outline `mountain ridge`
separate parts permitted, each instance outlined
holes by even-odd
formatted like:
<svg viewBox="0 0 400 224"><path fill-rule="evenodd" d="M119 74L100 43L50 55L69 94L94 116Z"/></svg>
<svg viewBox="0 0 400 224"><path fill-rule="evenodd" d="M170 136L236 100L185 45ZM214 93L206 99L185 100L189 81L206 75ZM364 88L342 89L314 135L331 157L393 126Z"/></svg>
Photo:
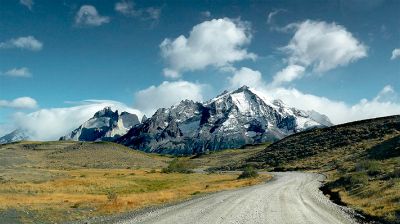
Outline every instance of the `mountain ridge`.
<svg viewBox="0 0 400 224"><path fill-rule="evenodd" d="M315 112L313 115L317 114L326 121L320 123L307 112L286 106L281 100L271 100L246 86L232 91L225 91L214 98L202 103L189 100L184 100L179 103L168 108L161 108L156 111L153 116L142 123L132 128L127 134L115 141L133 148L149 152L173 154L193 154L229 148L238 148L246 144L251 144L277 140L294 133L316 127L324 127L331 124L328 118Z"/></svg>
<svg viewBox="0 0 400 224"><path fill-rule="evenodd" d="M95 113L94 116L67 135L60 137L59 141L60 140L88 141L111 141L127 133L129 129L135 125L140 123L137 115L126 112L125 111L119 114L117 109L115 112L109 107L107 107Z"/></svg>

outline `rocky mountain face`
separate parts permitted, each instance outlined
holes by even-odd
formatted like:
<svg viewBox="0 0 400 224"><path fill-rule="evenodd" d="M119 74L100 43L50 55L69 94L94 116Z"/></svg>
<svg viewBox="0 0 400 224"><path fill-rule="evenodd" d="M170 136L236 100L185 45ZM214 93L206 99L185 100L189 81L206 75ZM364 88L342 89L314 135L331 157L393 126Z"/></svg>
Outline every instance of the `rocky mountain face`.
<svg viewBox="0 0 400 224"><path fill-rule="evenodd" d="M29 138L29 137L26 132L20 129L17 129L11 132L12 133L7 134L2 137L0 137L0 144L5 144L18 141L28 140Z"/></svg>
<svg viewBox="0 0 400 224"><path fill-rule="evenodd" d="M245 144L250 144L276 140L284 137L310 128L330 126L329 118L314 111L308 112L286 106L282 101L270 99L262 94L245 86L231 92L224 92L215 98L203 103L185 100L178 104L167 109L162 107L150 118L145 120L139 125L134 126L127 134L116 140L119 143L148 152L153 152L173 154L192 154L228 148L237 148Z"/></svg>
<svg viewBox="0 0 400 224"><path fill-rule="evenodd" d="M95 115L76 129L69 134L60 138L60 140L88 141L111 141L126 134L132 127L140 123L137 115L126 112L119 114L117 109L114 113L110 107L107 107L102 110L95 113Z"/></svg>

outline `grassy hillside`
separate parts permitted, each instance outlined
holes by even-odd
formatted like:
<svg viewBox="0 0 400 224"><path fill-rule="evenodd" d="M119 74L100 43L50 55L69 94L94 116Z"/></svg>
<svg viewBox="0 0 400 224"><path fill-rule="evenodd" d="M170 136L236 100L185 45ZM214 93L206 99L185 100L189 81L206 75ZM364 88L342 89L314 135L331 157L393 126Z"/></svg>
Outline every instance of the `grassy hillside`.
<svg viewBox="0 0 400 224"><path fill-rule="evenodd" d="M251 157L264 150L270 143L261 143L263 144L250 145L246 145L239 149L232 149L216 151L208 154L203 154L194 156L189 158L188 161L191 165L197 169L205 169L203 170L211 169L217 167L220 169L227 170L233 169L238 166L245 164L246 159Z"/></svg>
<svg viewBox="0 0 400 224"><path fill-rule="evenodd" d="M58 223L70 220L77 220L95 216L118 213L190 198L194 195L251 185L267 180L269 176L265 175L258 178L241 180L237 180L238 174L204 174L162 173L161 169L167 167L170 162L177 160L172 158L133 150L113 143L51 142L22 142L12 144L0 145L0 223Z"/></svg>
<svg viewBox="0 0 400 224"><path fill-rule="evenodd" d="M166 166L170 158L166 157L162 157L154 154L147 154L143 152L131 149L118 144L107 142L81 142L55 141L53 142L20 142L4 145L0 145L0 169L12 166L35 168L55 168L70 169L83 167L88 168L161 168Z"/></svg>
<svg viewBox="0 0 400 224"><path fill-rule="evenodd" d="M260 168L279 171L290 170L311 170L325 173L328 177L326 188L333 192L332 194L339 196L343 203L370 216L378 217L382 222L400 223L400 115L354 122L328 128L308 131L290 136L269 146L264 150L246 160L246 164L251 164Z"/></svg>

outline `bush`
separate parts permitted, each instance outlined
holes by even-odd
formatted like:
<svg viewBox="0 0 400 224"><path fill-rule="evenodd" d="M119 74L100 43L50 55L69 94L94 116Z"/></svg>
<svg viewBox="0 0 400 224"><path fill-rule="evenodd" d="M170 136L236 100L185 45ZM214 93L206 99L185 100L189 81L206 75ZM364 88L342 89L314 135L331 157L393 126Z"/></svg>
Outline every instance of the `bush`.
<svg viewBox="0 0 400 224"><path fill-rule="evenodd" d="M400 167L396 167L393 172L390 173L390 177L393 178L400 178Z"/></svg>
<svg viewBox="0 0 400 224"><path fill-rule="evenodd" d="M364 173L356 173L349 175L347 178L348 182L351 186L352 187L361 186L359 185L363 186L367 184L368 184L368 176Z"/></svg>
<svg viewBox="0 0 400 224"><path fill-rule="evenodd" d="M107 194L107 199L112 202L115 202L117 200L118 196L116 192L112 191L108 191Z"/></svg>
<svg viewBox="0 0 400 224"><path fill-rule="evenodd" d="M356 171L360 172L361 171L366 171L370 176L374 176L379 174L383 172L381 171L380 167L380 164L376 161L364 160L366 161L362 161L356 164L356 168L355 166Z"/></svg>
<svg viewBox="0 0 400 224"><path fill-rule="evenodd" d="M247 166L239 176L238 179L251 178L255 178L259 176L257 175L259 175L257 171L254 167L250 166Z"/></svg>
<svg viewBox="0 0 400 224"><path fill-rule="evenodd" d="M188 174L189 173L193 173L193 172L190 168L190 166L187 161L181 160L177 158L176 158L170 162L167 168L163 168L161 172L164 173L184 173Z"/></svg>

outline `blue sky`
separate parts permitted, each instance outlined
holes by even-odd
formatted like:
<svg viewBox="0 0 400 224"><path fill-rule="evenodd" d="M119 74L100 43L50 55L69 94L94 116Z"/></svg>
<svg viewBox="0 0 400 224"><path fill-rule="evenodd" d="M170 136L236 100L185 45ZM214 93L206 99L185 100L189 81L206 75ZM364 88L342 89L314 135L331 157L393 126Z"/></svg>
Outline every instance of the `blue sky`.
<svg viewBox="0 0 400 224"><path fill-rule="evenodd" d="M400 104L397 92L400 87L400 53L395 53L400 47L400 21L398 16L400 1L366 0L329 1L166 1L99 0L93 1L63 0L2 0L0 10L0 134L21 126L21 117L39 117L32 114L45 110L51 111L55 108L70 108L94 103L85 100L93 99L120 104L150 115L158 106L169 106L182 99L207 100L225 89L235 88L239 84L247 84L277 98L281 98L290 105L319 111L326 114L336 123L365 118L400 113ZM212 31L216 38L211 43L203 34ZM177 45L177 38L182 35L187 44L182 47ZM339 108L337 113L328 114L333 110L324 111L324 108ZM306 37L308 32L315 32L315 37ZM80 122L87 117L83 116L71 123ZM306 52L301 48L304 44L308 46ZM342 41L330 42L331 38ZM168 75L165 70L174 71ZM232 41L227 44L226 37ZM343 117L350 112L350 117ZM227 31L230 27L234 33Z"/></svg>

